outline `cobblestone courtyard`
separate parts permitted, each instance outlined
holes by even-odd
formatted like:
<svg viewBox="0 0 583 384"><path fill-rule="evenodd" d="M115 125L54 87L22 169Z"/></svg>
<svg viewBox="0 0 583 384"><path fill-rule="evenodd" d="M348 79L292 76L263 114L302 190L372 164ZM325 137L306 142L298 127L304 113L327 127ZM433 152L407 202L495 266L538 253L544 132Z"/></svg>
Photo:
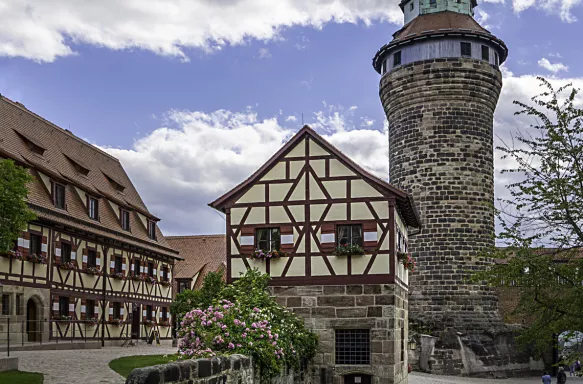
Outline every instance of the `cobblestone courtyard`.
<svg viewBox="0 0 583 384"><path fill-rule="evenodd" d="M20 357L19 362L20 370L43 373L45 377L44 384L88 384L109 383L121 384L126 381L107 366L110 361L119 357L134 355L170 354L175 352L176 348L166 347L157 347L139 346L141 347L119 348L110 347L102 349L90 350L42 351L30 351L14 352L10 355ZM420 373L412 373L409 377L409 384L514 384L541 383L540 377L528 378L515 378L503 380L450 377L429 375ZM568 383L583 383L583 378L568 378Z"/></svg>

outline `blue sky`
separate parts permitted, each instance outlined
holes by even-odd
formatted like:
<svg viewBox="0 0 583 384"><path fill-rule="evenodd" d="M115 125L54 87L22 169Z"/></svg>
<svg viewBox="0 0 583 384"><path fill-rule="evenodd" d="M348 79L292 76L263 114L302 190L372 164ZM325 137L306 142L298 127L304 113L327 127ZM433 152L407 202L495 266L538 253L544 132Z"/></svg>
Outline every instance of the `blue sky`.
<svg viewBox="0 0 583 384"><path fill-rule="evenodd" d="M60 126L118 156L151 210L163 219L161 227L168 234L212 233L224 231L222 220L205 205L240 181L270 156L301 124L301 115L340 148L380 176L386 177L388 169L384 114L378 96L378 74L372 69L371 58L399 27L401 16L395 1L368 0L306 1L283 0L275 6L260 0L229 0L221 2L166 0L168 7L157 8L154 2L145 0L118 10L116 1L103 1L98 9L69 0L55 0L48 9L43 1L2 0L7 7L0 6L0 50L0 92ZM535 74L583 85L583 50L581 46L583 9L579 1L558 0L479 3L477 19L507 44L511 52L504 69L505 87L497 114L497 133L503 134L512 123L512 98L528 99L536 89ZM498 178L497 189L505 180Z"/></svg>

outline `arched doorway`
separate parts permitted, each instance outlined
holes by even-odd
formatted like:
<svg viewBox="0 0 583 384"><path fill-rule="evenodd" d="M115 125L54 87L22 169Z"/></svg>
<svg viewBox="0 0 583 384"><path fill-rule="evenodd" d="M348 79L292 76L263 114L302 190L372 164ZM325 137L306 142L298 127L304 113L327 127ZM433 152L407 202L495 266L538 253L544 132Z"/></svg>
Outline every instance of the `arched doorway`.
<svg viewBox="0 0 583 384"><path fill-rule="evenodd" d="M29 342L34 342L39 341L42 336L40 333L39 313L37 304L32 297L27 301L27 305L26 320L27 318L26 326L26 330Z"/></svg>

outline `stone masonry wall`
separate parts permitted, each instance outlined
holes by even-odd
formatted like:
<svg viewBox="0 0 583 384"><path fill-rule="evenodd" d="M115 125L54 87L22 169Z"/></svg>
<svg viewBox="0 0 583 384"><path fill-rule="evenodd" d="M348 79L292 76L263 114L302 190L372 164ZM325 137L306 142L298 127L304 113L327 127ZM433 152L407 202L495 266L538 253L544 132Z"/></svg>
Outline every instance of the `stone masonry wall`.
<svg viewBox="0 0 583 384"><path fill-rule="evenodd" d="M373 376L372 384L406 384L408 379L407 362L408 320L408 290L398 285L348 285L346 286L316 286L272 287L271 291L279 303L286 306L305 319L305 325L319 335L319 350L313 362L313 383L342 384L344 374L360 373ZM336 365L335 360L335 329L370 329L371 343L371 365Z"/></svg>
<svg viewBox="0 0 583 384"><path fill-rule="evenodd" d="M186 360L168 364L136 369L131 372L126 381L126 384L226 384L254 384L254 373L250 358L242 355L233 355L228 357L218 357L210 359Z"/></svg>
<svg viewBox="0 0 583 384"><path fill-rule="evenodd" d="M449 58L421 61L405 65L384 75L380 84L380 95L389 123L390 182L412 194L420 211L423 227L420 233L410 237L409 250L417 255L417 271L410 279L410 324L417 332L437 336L417 345L422 349L411 356L426 359L414 363L429 372L444 374L481 375L515 373L529 369L528 357L518 355L511 330L505 326L499 313L496 291L484 285L471 283L468 279L474 272L490 265L492 260L482 257L479 252L494 244L494 204L493 117L502 84L502 77L499 69L485 62L468 58Z"/></svg>
<svg viewBox="0 0 583 384"><path fill-rule="evenodd" d="M493 116L502 85L501 72L496 68L479 60L455 58L423 61L406 65L383 76L380 86L380 95L389 123L390 182L412 194L421 213L423 225L421 233L410 238L409 250L417 254L418 269L411 279L411 318L433 329L483 330L503 323L498 313L495 292L485 286L471 284L465 281L471 273L488 265L490 261L479 256L480 251L494 243Z"/></svg>

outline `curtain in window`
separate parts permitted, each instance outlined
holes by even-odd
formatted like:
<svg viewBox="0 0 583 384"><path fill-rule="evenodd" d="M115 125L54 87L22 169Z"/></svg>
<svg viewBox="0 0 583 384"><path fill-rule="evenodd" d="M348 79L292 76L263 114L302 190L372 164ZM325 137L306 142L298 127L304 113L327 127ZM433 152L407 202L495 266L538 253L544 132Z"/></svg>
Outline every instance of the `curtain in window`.
<svg viewBox="0 0 583 384"><path fill-rule="evenodd" d="M351 245L362 245L362 226L360 225L352 225L352 230Z"/></svg>
<svg viewBox="0 0 583 384"><path fill-rule="evenodd" d="M258 229L257 232L257 248L265 251L269 251L271 250L270 237L270 230L268 229Z"/></svg>
<svg viewBox="0 0 583 384"><path fill-rule="evenodd" d="M348 226L338 226L338 239L339 245L350 245L350 227Z"/></svg>

